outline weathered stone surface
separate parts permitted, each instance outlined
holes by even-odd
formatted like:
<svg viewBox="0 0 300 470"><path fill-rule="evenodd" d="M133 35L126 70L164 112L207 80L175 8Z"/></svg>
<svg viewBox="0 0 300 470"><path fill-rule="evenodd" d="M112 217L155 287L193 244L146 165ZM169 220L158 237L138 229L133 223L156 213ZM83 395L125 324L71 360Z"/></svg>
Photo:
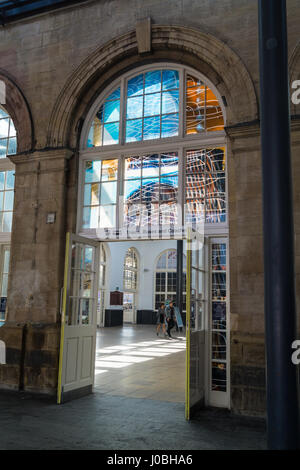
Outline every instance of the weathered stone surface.
<svg viewBox="0 0 300 470"><path fill-rule="evenodd" d="M124 72L147 63L172 61L194 68L210 80L227 102L229 233L231 359L232 365L232 407L234 411L252 414L264 412L264 325L262 220L261 197L261 163L258 115L258 86L257 7L255 2L226 0L196 2L192 0L164 0L164 8L159 0L147 0L143 2L110 0L105 2L95 2L18 22L0 30L1 78L6 81L8 92L7 108L16 123L19 156L10 158L16 164L15 204L7 318L11 325L0 328L0 337L7 341L9 364L0 367L0 386L18 387L23 381L25 389L53 393L56 387L59 332L60 289L62 285L66 230L75 231L78 187L78 151L82 124L94 100L105 87ZM292 123L296 250L296 282L298 305L300 301L300 151L300 122L295 118ZM288 5L290 80L300 79L299 13L297 0L289 0ZM136 23L148 16L152 18L152 46L146 57L138 54ZM47 212L56 212L56 224L46 224ZM22 327L18 323L26 324L26 340L22 357ZM299 107L292 105L292 114L300 116Z"/></svg>

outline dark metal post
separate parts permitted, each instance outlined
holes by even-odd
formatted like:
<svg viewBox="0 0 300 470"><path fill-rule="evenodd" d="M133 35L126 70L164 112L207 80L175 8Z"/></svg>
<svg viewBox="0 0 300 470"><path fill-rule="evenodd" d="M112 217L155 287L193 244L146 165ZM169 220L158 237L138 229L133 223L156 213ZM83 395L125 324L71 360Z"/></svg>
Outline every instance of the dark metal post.
<svg viewBox="0 0 300 470"><path fill-rule="evenodd" d="M258 0L259 18L260 95L263 199L264 261L265 283L265 325L267 392L267 423L268 443L269 449L291 449L299 447L299 409L296 366L291 361L292 350L291 346L296 337L295 279L294 278L294 238L290 138L290 120L287 47L286 0Z"/></svg>
<svg viewBox="0 0 300 470"><path fill-rule="evenodd" d="M176 304L178 307L181 314L182 314L183 300L183 240L177 240L177 263L176 284Z"/></svg>

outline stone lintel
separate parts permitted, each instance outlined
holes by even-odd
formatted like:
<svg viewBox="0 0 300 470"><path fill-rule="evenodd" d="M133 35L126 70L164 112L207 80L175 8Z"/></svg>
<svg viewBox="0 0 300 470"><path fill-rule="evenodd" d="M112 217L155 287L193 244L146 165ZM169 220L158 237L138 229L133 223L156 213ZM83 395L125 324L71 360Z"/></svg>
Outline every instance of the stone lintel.
<svg viewBox="0 0 300 470"><path fill-rule="evenodd" d="M52 148L50 149L46 149L38 150L31 152L27 152L19 153L15 155L11 155L7 158L9 158L11 162L17 165L26 163L37 162L52 159L50 160L61 159L68 160L74 155L74 151L68 148Z"/></svg>
<svg viewBox="0 0 300 470"><path fill-rule="evenodd" d="M141 54L147 53L151 52L151 18L149 17L145 19L140 21L136 24L136 34L138 49L138 53Z"/></svg>

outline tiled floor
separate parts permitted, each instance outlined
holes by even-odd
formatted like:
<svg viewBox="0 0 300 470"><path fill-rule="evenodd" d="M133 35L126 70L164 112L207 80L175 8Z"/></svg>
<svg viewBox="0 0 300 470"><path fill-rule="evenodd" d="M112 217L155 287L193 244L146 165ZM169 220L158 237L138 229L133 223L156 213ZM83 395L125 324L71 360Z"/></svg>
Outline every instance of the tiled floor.
<svg viewBox="0 0 300 470"><path fill-rule="evenodd" d="M155 325L125 325L121 327L115 327L98 329L96 352L96 361L95 392L117 396L148 399L169 402L183 403L185 399L185 337L182 333L174 331L172 340L166 339L161 335L156 337Z"/></svg>

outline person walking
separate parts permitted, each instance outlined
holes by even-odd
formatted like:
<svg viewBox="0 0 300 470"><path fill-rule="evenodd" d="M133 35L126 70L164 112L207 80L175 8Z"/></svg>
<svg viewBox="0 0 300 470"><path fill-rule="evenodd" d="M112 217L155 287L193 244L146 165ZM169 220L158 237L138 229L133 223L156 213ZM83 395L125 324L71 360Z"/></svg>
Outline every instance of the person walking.
<svg viewBox="0 0 300 470"><path fill-rule="evenodd" d="M167 334L169 338L172 338L171 333L171 329L175 326L176 322L176 318L174 306L172 300L166 308L166 312L167 330Z"/></svg>
<svg viewBox="0 0 300 470"><path fill-rule="evenodd" d="M163 303L161 303L157 313L157 324L156 333L158 337L159 335L159 333L161 326L162 328L163 333L166 337L166 327L165 323L166 317L165 308L165 304Z"/></svg>

